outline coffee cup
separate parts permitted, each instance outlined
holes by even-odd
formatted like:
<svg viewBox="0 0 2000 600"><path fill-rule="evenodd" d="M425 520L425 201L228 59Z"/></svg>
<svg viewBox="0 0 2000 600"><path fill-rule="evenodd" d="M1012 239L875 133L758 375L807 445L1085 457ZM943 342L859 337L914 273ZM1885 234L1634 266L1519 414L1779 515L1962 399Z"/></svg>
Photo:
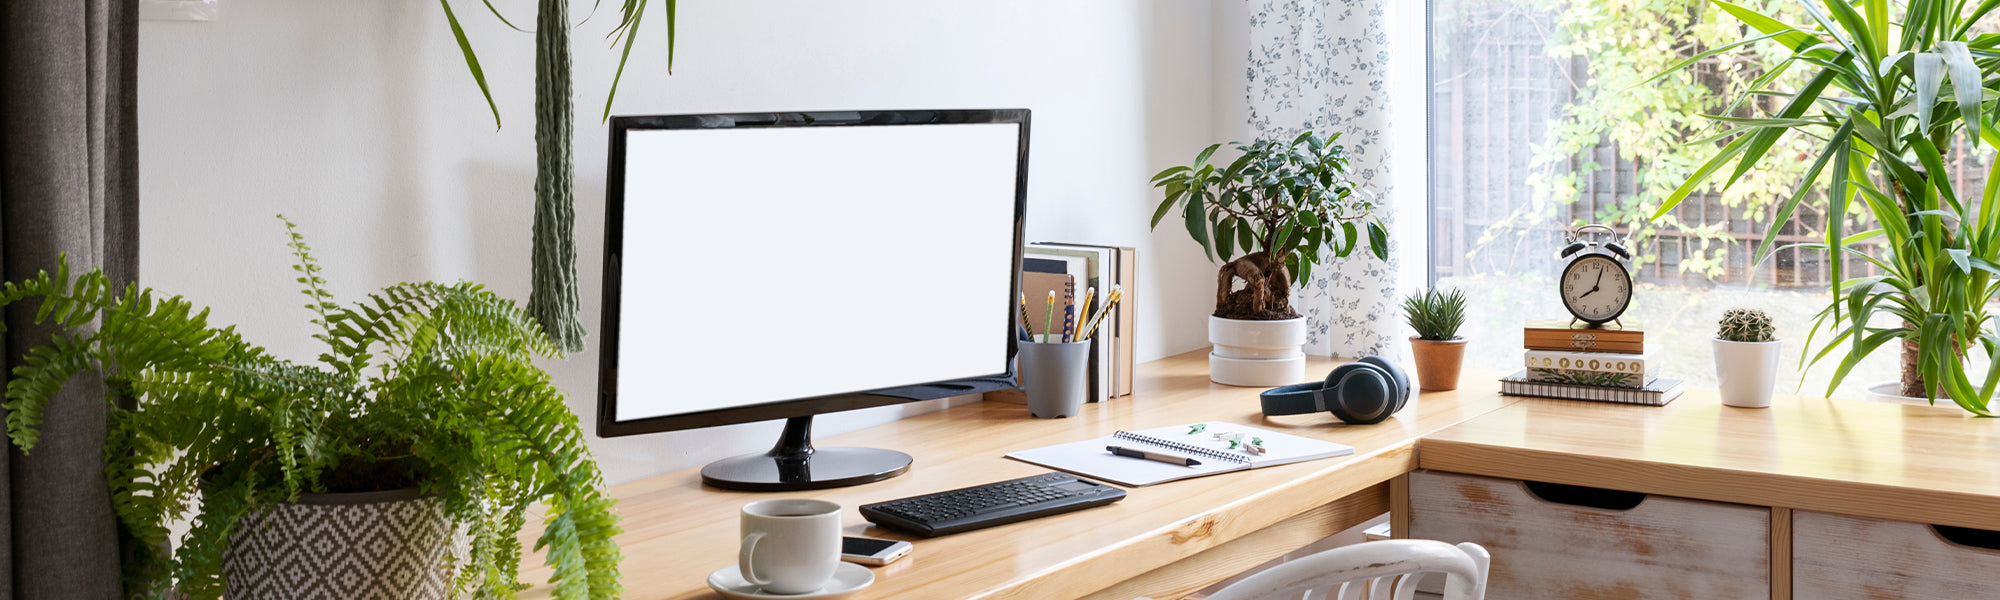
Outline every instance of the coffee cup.
<svg viewBox="0 0 2000 600"><path fill-rule="evenodd" d="M832 577L840 560L841 538L840 506L832 502L814 499L772 499L750 502L741 508L741 546L739 554L739 570L745 580L770 594L803 594L821 589Z"/></svg>

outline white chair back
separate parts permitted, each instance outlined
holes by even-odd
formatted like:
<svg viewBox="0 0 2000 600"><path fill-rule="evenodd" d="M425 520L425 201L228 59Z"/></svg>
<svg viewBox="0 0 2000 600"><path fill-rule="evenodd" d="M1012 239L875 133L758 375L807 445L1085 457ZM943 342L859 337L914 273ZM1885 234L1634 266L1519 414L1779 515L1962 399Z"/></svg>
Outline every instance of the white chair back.
<svg viewBox="0 0 2000 600"><path fill-rule="evenodd" d="M1420 574L1443 573L1448 575L1443 600L1483 600L1490 556L1484 548L1472 543L1454 545L1432 540L1384 540L1336 548L1284 563L1239 581L1210 596L1207 600L1408 600L1414 597Z"/></svg>

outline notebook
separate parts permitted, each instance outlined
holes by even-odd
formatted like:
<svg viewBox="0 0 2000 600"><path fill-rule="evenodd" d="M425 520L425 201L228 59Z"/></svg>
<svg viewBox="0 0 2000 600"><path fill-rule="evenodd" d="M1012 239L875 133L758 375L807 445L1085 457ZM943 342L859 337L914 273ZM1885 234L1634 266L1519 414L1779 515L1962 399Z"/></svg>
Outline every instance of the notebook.
<svg viewBox="0 0 2000 600"><path fill-rule="evenodd" d="M1208 422L1150 429L1133 432L1120 431L1110 436L1007 453L1007 457L1054 469L1134 487L1214 474L1352 454L1355 450L1351 446L1223 422ZM1184 466L1109 454L1106 446L1119 446L1193 458L1202 463L1195 466ZM1258 455L1234 448L1217 434L1240 434L1243 440L1261 440L1265 453Z"/></svg>

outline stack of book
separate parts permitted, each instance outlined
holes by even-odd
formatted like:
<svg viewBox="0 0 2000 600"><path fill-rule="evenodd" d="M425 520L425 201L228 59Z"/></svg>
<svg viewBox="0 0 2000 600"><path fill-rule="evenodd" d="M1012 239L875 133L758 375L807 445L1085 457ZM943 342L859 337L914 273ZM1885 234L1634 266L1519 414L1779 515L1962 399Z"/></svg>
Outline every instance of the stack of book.
<svg viewBox="0 0 2000 600"><path fill-rule="evenodd" d="M1114 286L1121 290L1121 297L1091 337L1089 400L1094 402L1131 394L1133 376L1136 320L1133 297L1136 291L1137 261L1135 248L1042 242L1027 244L1024 249L1022 287L1028 322L1039 328L1044 323L1053 323L1056 332L1081 326L1077 321L1087 293L1095 295L1088 302L1091 315L1108 303ZM1048 317L1049 305L1043 300L1052 290L1056 296L1053 318Z"/></svg>
<svg viewBox="0 0 2000 600"><path fill-rule="evenodd" d="M1636 324L1610 324L1595 326L1558 320L1535 320L1524 327L1524 369L1502 379L1501 394L1579 400L1585 400L1657 406L1666 404L1683 394L1682 381L1659 377L1664 357L1658 346L1646 346L1644 328Z"/></svg>

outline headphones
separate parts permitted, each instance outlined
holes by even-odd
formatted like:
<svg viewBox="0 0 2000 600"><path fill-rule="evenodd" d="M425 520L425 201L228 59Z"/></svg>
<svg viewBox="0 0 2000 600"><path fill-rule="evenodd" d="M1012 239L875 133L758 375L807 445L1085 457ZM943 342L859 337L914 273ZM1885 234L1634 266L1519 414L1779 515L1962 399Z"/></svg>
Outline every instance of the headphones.
<svg viewBox="0 0 2000 600"><path fill-rule="evenodd" d="M1306 414L1326 410L1345 423L1367 425L1381 422L1405 406L1411 393L1409 378L1399 367L1378 356L1370 356L1353 363L1341 365L1330 372L1324 382L1312 382L1280 387L1263 392L1260 396L1263 414L1267 416Z"/></svg>

